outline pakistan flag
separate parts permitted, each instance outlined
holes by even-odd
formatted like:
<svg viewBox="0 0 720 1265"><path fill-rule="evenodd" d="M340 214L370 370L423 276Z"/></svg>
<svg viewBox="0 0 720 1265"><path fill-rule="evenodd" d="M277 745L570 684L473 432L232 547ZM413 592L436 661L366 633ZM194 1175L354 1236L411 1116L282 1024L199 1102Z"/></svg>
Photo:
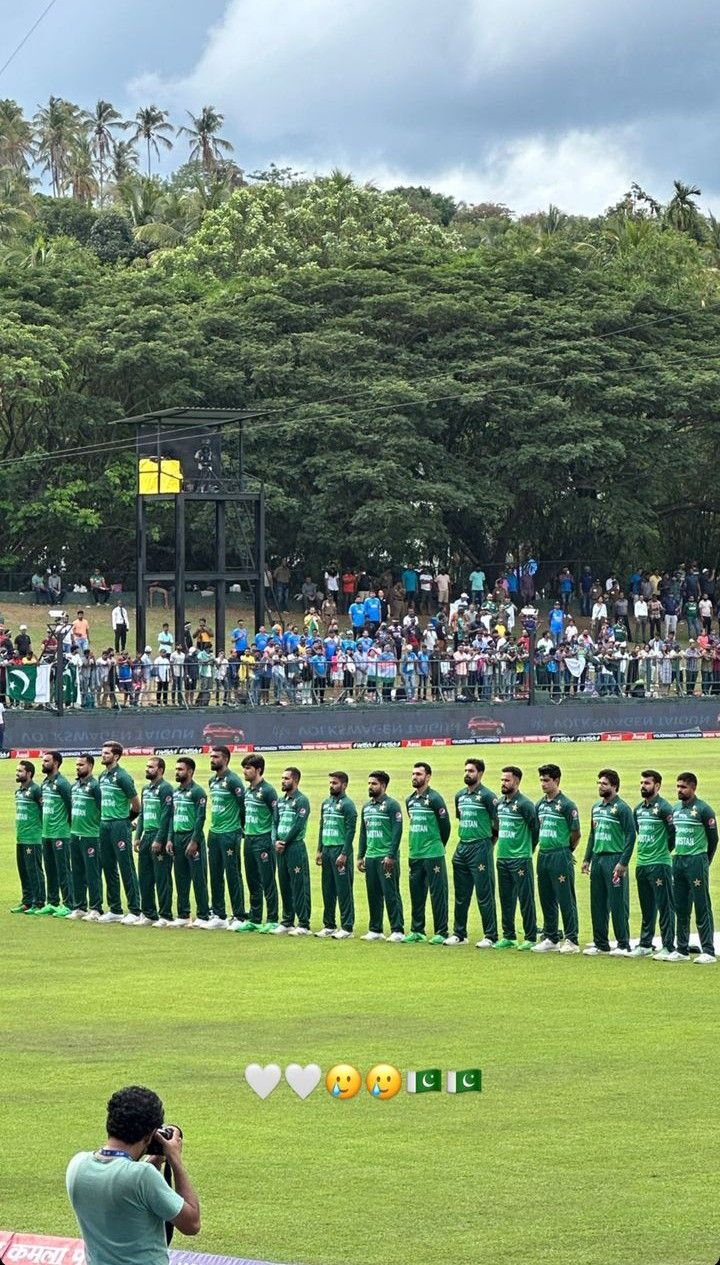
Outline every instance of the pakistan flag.
<svg viewBox="0 0 720 1265"><path fill-rule="evenodd" d="M7 696L13 701L28 704L40 704L49 703L54 694L54 679L51 683L51 675L54 665L40 664L9 665L6 670L7 685L6 690ZM76 704L77 699L77 670L75 665L67 664L63 673L63 700L66 705Z"/></svg>

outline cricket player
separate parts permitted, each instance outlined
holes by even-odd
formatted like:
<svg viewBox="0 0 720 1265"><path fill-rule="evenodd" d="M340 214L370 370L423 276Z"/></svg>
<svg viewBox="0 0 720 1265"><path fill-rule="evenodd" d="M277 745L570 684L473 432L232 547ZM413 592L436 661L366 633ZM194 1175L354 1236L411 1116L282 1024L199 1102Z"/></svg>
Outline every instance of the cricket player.
<svg viewBox="0 0 720 1265"><path fill-rule="evenodd" d="M41 913L66 918L74 907L74 901L70 868L70 838L71 790L70 783L59 771L63 761L62 753L55 751L46 751L42 758L42 769L45 775L41 788L43 803L43 858L47 883L47 903Z"/></svg>
<svg viewBox="0 0 720 1265"><path fill-rule="evenodd" d="M343 770L329 774L329 795L321 804L316 864L321 867L321 876L323 903L323 928L315 935L320 938L346 939L352 937L355 917L353 890L354 866L353 845L357 824L357 808L347 794L348 776ZM336 915L338 907L341 927L337 928Z"/></svg>
<svg viewBox="0 0 720 1265"><path fill-rule="evenodd" d="M652 957L662 961L668 960L674 951L675 929L675 908L671 853L675 845L675 829L672 806L659 794L663 779L656 770L646 770L641 773L640 788L641 800L634 810L634 818L637 831L636 879L641 915L641 931L639 943L631 952L632 957ZM662 943L660 950L655 954L653 944L658 913Z"/></svg>
<svg viewBox="0 0 720 1265"><path fill-rule="evenodd" d="M299 769L290 765L282 774L281 783L283 794L276 811L277 818L275 847L278 859L278 877L282 902L282 919L273 934L310 935L311 898L309 865L305 838L310 810L309 800L299 789L301 774Z"/></svg>
<svg viewBox="0 0 720 1265"><path fill-rule="evenodd" d="M383 913L386 908L391 930L389 941L400 942L404 941L404 921L402 901L399 886L399 851L403 826L402 810L399 802L386 794L390 778L384 770L375 770L368 775L368 799L361 811L357 869L365 874L369 914L369 931L360 938L369 941L384 940L383 927Z"/></svg>
<svg viewBox="0 0 720 1265"><path fill-rule="evenodd" d="M101 792L100 854L106 888L108 910L99 918L101 923L121 922L133 926L140 915L139 890L132 856L131 823L140 813L140 803L133 780L119 764L124 749L118 741L110 740L102 744L101 759L104 769L98 780ZM121 902L120 877L122 881L128 906L128 912L123 918Z"/></svg>
<svg viewBox="0 0 720 1265"><path fill-rule="evenodd" d="M165 778L166 763L160 756L151 756L147 762L145 771L146 785L142 788L140 814L136 820L134 850L138 856L138 872L141 908L141 915L137 925L149 926L161 921L165 924L172 922L172 862L166 851L173 809L173 787Z"/></svg>
<svg viewBox="0 0 720 1265"><path fill-rule="evenodd" d="M241 834L244 820L245 792L240 778L229 769L230 750L221 744L212 749L210 759L212 774L209 784L211 811L211 819L208 844L212 912L207 929L241 930L247 927L244 892L240 864ZM230 904L231 917L228 921L225 894L226 881Z"/></svg>
<svg viewBox="0 0 720 1265"><path fill-rule="evenodd" d="M411 930L404 938L404 942L426 942L425 925L427 896L429 890L433 917L434 933L430 944L443 944L448 937L448 883L444 849L451 833L451 824L444 799L429 786L433 770L427 762L419 761L414 764L411 776L413 791L405 801L409 820L408 850L409 860L409 879L411 906Z"/></svg>
<svg viewBox="0 0 720 1265"><path fill-rule="evenodd" d="M99 838L101 814L101 794L99 784L94 775L94 756L84 753L76 759L76 779L71 788L71 821L70 856L75 906L68 919L98 922L102 913L102 885Z"/></svg>
<svg viewBox="0 0 720 1265"><path fill-rule="evenodd" d="M697 928L702 951L695 959L697 964L711 965L716 961L714 941L714 920L709 888L709 867L718 846L718 830L715 812L708 804L696 797L697 779L693 772L685 772L678 775L676 783L678 800L673 809L673 821L676 833L672 867L673 872L677 927L677 949L668 960L679 962L689 961L689 939L691 915L694 907Z"/></svg>
<svg viewBox="0 0 720 1265"><path fill-rule="evenodd" d="M620 777L614 769L602 769L598 775L598 800L593 804L590 830L582 868L582 874L590 874L590 895L593 944L582 950L586 956L607 955L628 957L630 953L629 930L629 885L627 870L634 846L636 834L635 820L629 805L619 797ZM608 938L608 928L611 915L617 946L611 950Z"/></svg>
<svg viewBox="0 0 720 1265"><path fill-rule="evenodd" d="M275 930L278 924L278 894L276 876L275 826L278 798L276 790L264 777L265 761L263 755L251 754L242 759L243 775L247 784L245 795L244 850L245 871L249 890L249 915L242 929L249 932L259 930L266 933ZM267 919L263 924L263 895L265 899Z"/></svg>
<svg viewBox="0 0 720 1265"><path fill-rule="evenodd" d="M204 830L207 800L205 792L194 780L196 765L192 757L184 756L177 759L175 771L176 787L173 794L173 811L166 851L173 859L178 917L170 923L170 927L195 927L208 930L210 919L207 878L207 860ZM190 893L191 885L195 896L196 916L193 924L190 919Z"/></svg>
<svg viewBox="0 0 720 1265"><path fill-rule="evenodd" d="M22 759L17 763L16 774L15 810L16 820L16 861L21 887L21 901L10 912L39 915L46 905L45 881L42 866L42 795L40 787L34 782L35 766L30 760Z"/></svg>
<svg viewBox="0 0 720 1265"><path fill-rule="evenodd" d="M507 949L530 950L537 940L537 931L532 856L538 841L538 821L534 803L519 790L523 770L516 766L506 766L501 773L501 797L498 803L497 873L503 937L494 944L494 949ZM515 934L515 917L518 900L523 923L524 939L518 944Z"/></svg>
<svg viewBox="0 0 720 1265"><path fill-rule="evenodd" d="M492 948L498 938L495 902L494 845L498 833L497 796L482 783L486 765L482 759L470 758L464 763L464 787L455 794L455 812L458 823L458 843L452 859L455 898L453 934L444 941L448 947L467 943L467 922L472 895L474 889L482 922L483 936L475 945L480 949Z"/></svg>
<svg viewBox="0 0 720 1265"><path fill-rule="evenodd" d="M535 953L558 951L565 954L576 954L580 952L578 940L578 916L574 872L575 863L573 854L582 836L577 805L560 791L561 769L555 764L543 764L538 770L543 795L536 806L539 827L537 865L538 894L543 914L543 939L532 948ZM564 944L560 944L559 911L562 916Z"/></svg>

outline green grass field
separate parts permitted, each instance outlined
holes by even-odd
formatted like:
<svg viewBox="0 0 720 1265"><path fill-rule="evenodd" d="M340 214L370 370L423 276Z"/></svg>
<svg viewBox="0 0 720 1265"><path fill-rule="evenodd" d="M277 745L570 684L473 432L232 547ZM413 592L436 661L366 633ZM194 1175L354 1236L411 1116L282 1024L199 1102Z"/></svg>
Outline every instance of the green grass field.
<svg viewBox="0 0 720 1265"><path fill-rule="evenodd" d="M547 956L433 947L148 930L9 916L17 895L12 808L14 765L0 764L0 802L5 823L0 889L3 959L0 1004L3 1082L0 1100L0 1226L16 1230L76 1234L64 1191L64 1167L72 1152L101 1144L107 1096L123 1083L148 1083L164 1097L167 1116L185 1127L187 1164L201 1194L204 1228L198 1240L177 1242L201 1250L309 1265L432 1265L448 1258L456 1265L638 1265L712 1265L720 1251L720 1214L715 1193L718 1112L716 1076L720 970L634 960ZM623 795L635 805L640 769L659 766L672 800L675 774L688 767L699 775L699 795L720 808L720 770L713 741L593 746L484 748L488 786L498 788L500 766L509 761L525 767L524 791L537 795L537 765L549 757L564 765L564 790L579 802L585 830L598 768L610 764L620 769ZM406 1069L482 1067L483 1095L400 1095L388 1103L375 1101L365 1092L350 1102L334 1102L321 1086L303 1102L283 1083L261 1102L242 1079L247 1062L317 1062L324 1072L337 1061L350 1061L363 1072L380 1060ZM412 750L301 754L303 788L317 807L330 768L347 766L355 799L362 799L368 770L387 766L395 796L408 794ZM466 749L433 749L434 785L449 798L461 783ZM582 945L590 938L587 881L578 874ZM363 879L355 876L359 933L367 928ZM270 755L267 775L278 786L284 758ZM314 865L313 927L321 926L319 888ZM638 907L632 880L632 931L638 933ZM712 881L716 911L720 902L718 861ZM125 763L141 780L144 760ZM476 910L469 930L474 942L480 932Z"/></svg>

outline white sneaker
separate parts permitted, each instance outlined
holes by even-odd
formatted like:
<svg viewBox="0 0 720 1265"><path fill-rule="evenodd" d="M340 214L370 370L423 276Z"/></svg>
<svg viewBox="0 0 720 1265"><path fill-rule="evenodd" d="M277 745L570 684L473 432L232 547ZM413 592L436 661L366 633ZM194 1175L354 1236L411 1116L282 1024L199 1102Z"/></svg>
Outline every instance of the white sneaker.
<svg viewBox="0 0 720 1265"><path fill-rule="evenodd" d="M578 945L573 942L566 940L562 946L560 947L558 951L563 954L579 954L581 951Z"/></svg>
<svg viewBox="0 0 720 1265"><path fill-rule="evenodd" d="M385 936L379 932L369 931L359 938L365 941L377 941L384 940ZM393 933L399 935L401 933Z"/></svg>
<svg viewBox="0 0 720 1265"><path fill-rule="evenodd" d="M190 919L176 918L169 925L174 928L185 928L190 926Z"/></svg>
<svg viewBox="0 0 720 1265"><path fill-rule="evenodd" d="M227 921L225 928L228 931L235 931L238 927L242 925L242 920L238 919L234 917L230 917Z"/></svg>
<svg viewBox="0 0 720 1265"><path fill-rule="evenodd" d="M319 932L315 933L316 938L329 938L334 937L336 933L335 929L332 929L327 927L323 927Z"/></svg>
<svg viewBox="0 0 720 1265"><path fill-rule="evenodd" d="M633 949L631 951L629 956L637 958L644 957L652 957L654 953L654 949L638 945Z"/></svg>
<svg viewBox="0 0 720 1265"><path fill-rule="evenodd" d="M447 937L443 942L444 946L453 947L467 943L467 940L459 937L454 934Z"/></svg>
<svg viewBox="0 0 720 1265"><path fill-rule="evenodd" d="M616 947L610 950L610 956L618 956L627 957L631 956L631 952L629 949L618 947Z"/></svg>
<svg viewBox="0 0 720 1265"><path fill-rule="evenodd" d="M353 938L353 932L342 928L333 933L332 939L340 940L344 940L349 938Z"/></svg>
<svg viewBox="0 0 720 1265"><path fill-rule="evenodd" d="M531 951L539 953L554 952L559 951L559 945L548 938L546 938L534 945L533 944Z"/></svg>
<svg viewBox="0 0 720 1265"><path fill-rule="evenodd" d="M388 942L400 943L404 941L404 933L398 931L391 933L388 937ZM383 939L384 937L375 933L373 938Z"/></svg>
<svg viewBox="0 0 720 1265"><path fill-rule="evenodd" d="M139 915L135 915L131 913L127 913L124 917L121 918L122 925L136 925L139 921Z"/></svg>
<svg viewBox="0 0 720 1265"><path fill-rule="evenodd" d="M123 923L123 915L113 913L109 911L99 917L98 921L103 924L116 923Z"/></svg>
<svg viewBox="0 0 720 1265"><path fill-rule="evenodd" d="M682 953L676 949L669 956L667 960L671 962L690 962L691 960L689 953Z"/></svg>
<svg viewBox="0 0 720 1265"><path fill-rule="evenodd" d="M101 914L96 910L91 910L83 915L83 920L90 922L97 922L101 920Z"/></svg>
<svg viewBox="0 0 720 1265"><path fill-rule="evenodd" d="M296 926L289 929L288 934L296 937L307 936L312 935L312 932L308 929L301 926Z"/></svg>
<svg viewBox="0 0 720 1265"><path fill-rule="evenodd" d="M695 964L707 964L705 965L715 964L717 959L713 954L701 953L695 958Z"/></svg>
<svg viewBox="0 0 720 1265"><path fill-rule="evenodd" d="M152 923L152 927L162 929L172 926L172 922L161 917L160 917Z"/></svg>
<svg viewBox="0 0 720 1265"><path fill-rule="evenodd" d="M213 915L208 920L196 919L193 925L195 928L214 930L227 929L227 919L221 919L220 917Z"/></svg>
<svg viewBox="0 0 720 1265"><path fill-rule="evenodd" d="M149 927L154 925L154 921L141 914L136 921L136 925L143 927Z"/></svg>
<svg viewBox="0 0 720 1265"><path fill-rule="evenodd" d="M273 928L271 934L280 935L290 934L289 933L291 929L281 923L277 927Z"/></svg>
<svg viewBox="0 0 720 1265"><path fill-rule="evenodd" d="M494 942L487 937L483 937L482 939L477 942L475 947L482 949L489 949L493 947Z"/></svg>
<svg viewBox="0 0 720 1265"><path fill-rule="evenodd" d="M87 911L82 910L78 908L79 909L72 910L71 912L67 917L67 921L74 920L80 920L84 919Z"/></svg>
<svg viewBox="0 0 720 1265"><path fill-rule="evenodd" d="M188 924L190 929L210 929L211 918L204 919L196 917L195 919Z"/></svg>
<svg viewBox="0 0 720 1265"><path fill-rule="evenodd" d="M583 955L587 956L608 955L610 954L610 950L602 950L593 944L583 950Z"/></svg>

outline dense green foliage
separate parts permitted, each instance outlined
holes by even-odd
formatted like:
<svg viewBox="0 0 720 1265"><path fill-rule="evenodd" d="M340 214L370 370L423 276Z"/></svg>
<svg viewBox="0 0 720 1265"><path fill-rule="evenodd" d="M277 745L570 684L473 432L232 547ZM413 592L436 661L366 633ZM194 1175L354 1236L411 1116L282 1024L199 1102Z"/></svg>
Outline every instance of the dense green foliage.
<svg viewBox="0 0 720 1265"><path fill-rule="evenodd" d="M457 554L491 563L522 544L546 558L607 558L609 566L667 565L689 555L720 562L720 511L710 481L720 438L718 369L720 226L697 209L697 189L678 183L665 206L634 185L620 204L595 219L567 216L556 208L517 220L503 205L465 206L423 187L381 193L337 172L314 181L274 166L249 181L226 157L221 115L209 106L185 129L192 159L165 181L152 177L152 161L174 132L162 110L139 110L131 140L117 139L125 125L107 101L88 112L53 97L30 126L12 102L0 102L0 389L0 565L23 570L44 559L84 568L90 558L109 571L130 569L134 468L125 435L109 425L118 417L170 405L246 406L264 411L247 429L247 473L268 488L270 551L314 568L334 557L369 565ZM31 161L45 167L57 198L32 193L28 170ZM144 152L147 176L137 174L136 142Z"/></svg>

